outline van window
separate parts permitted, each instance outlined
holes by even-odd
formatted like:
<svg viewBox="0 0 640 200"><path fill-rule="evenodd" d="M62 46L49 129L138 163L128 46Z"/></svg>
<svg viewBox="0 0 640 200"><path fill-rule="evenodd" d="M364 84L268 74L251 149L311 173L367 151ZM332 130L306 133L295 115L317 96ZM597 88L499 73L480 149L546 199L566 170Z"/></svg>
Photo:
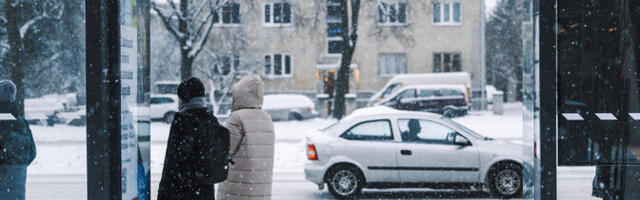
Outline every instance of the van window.
<svg viewBox="0 0 640 200"><path fill-rule="evenodd" d="M436 90L426 89L422 89L421 91L420 89L419 97L424 98L434 97L437 96L437 92Z"/></svg>
<svg viewBox="0 0 640 200"><path fill-rule="evenodd" d="M462 91L452 90L441 90L440 92L440 96L464 96L464 93L460 92Z"/></svg>
<svg viewBox="0 0 640 200"><path fill-rule="evenodd" d="M388 87L387 88L382 94L381 97L383 98L387 95L391 94L392 93L398 88L399 84L393 84Z"/></svg>
<svg viewBox="0 0 640 200"><path fill-rule="evenodd" d="M403 99L414 98L416 97L415 93L415 89L408 89L410 90L406 90L401 93L394 98L394 101L397 101Z"/></svg>

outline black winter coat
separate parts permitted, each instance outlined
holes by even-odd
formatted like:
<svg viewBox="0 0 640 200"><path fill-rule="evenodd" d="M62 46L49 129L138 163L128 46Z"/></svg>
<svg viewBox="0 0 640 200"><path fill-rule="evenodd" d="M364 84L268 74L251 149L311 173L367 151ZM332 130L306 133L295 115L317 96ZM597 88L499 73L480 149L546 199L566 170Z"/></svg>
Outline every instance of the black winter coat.
<svg viewBox="0 0 640 200"><path fill-rule="evenodd" d="M23 116L18 115L18 110L15 103L11 102L0 102L0 114L11 114L16 120L0 120L0 165L22 165L27 166L35 159L36 151L35 143L31 131L27 122Z"/></svg>
<svg viewBox="0 0 640 200"><path fill-rule="evenodd" d="M176 114L172 123L167 146L162 174L158 194L158 200L173 200L194 199L192 200L203 199L212 200L215 196L214 184L208 183L200 183L195 180L195 170L200 169L203 162L196 156L198 151L194 141L198 124L209 120L219 126L218 120L204 108L197 108L195 109L189 109Z"/></svg>

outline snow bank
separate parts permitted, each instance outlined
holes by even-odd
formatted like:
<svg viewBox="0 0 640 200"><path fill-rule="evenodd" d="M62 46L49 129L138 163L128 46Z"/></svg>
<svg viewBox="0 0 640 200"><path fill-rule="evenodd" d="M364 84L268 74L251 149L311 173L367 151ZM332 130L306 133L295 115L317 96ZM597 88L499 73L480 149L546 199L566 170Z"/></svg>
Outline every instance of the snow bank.
<svg viewBox="0 0 640 200"><path fill-rule="evenodd" d="M268 95L264 96L263 109L271 109L294 108L309 108L307 107L315 108L315 103L311 99L303 95L291 94L276 94L274 95Z"/></svg>

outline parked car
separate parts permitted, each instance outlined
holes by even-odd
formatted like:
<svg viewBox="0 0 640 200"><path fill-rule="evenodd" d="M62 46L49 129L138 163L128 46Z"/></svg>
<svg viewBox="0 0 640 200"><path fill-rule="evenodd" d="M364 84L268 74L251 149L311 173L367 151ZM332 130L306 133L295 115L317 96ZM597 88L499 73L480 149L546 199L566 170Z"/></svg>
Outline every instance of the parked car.
<svg viewBox="0 0 640 200"><path fill-rule="evenodd" d="M410 85L402 88L377 104L391 107L397 109L403 110L432 112L441 114L447 117L461 116L466 115L469 109L469 97L465 94L466 88L462 85Z"/></svg>
<svg viewBox="0 0 640 200"><path fill-rule="evenodd" d="M272 95L264 95L263 110L269 114L274 121L283 120L302 120L310 118L317 117L318 113L315 109L315 103L308 97L303 95L293 94L276 94Z"/></svg>
<svg viewBox="0 0 640 200"><path fill-rule="evenodd" d="M150 107L149 114L152 120L161 120L167 123L172 123L174 116L179 110L179 99L177 95L167 94L156 94L151 96L150 103Z"/></svg>
<svg viewBox="0 0 640 200"><path fill-rule="evenodd" d="M467 96L471 96L470 90L471 86L471 79L469 73L465 72L452 72L448 73L437 73L415 74L405 74L397 75L390 79L382 89L371 97L368 103L369 106L375 105L378 102L386 98L396 92L403 87L413 85L437 84L442 85L462 85L466 88L465 92Z"/></svg>
<svg viewBox="0 0 640 200"><path fill-rule="evenodd" d="M440 115L421 112L401 111L386 107L371 107L354 111L351 115L324 129L312 132L307 137L307 160L304 167L306 179L323 188L326 183L331 194L338 198L351 198L358 195L363 188L428 188L443 189L456 188L460 189L485 188L494 194L505 198L521 196L523 189L523 170L531 168L522 166L523 155L521 145L484 137L465 127Z"/></svg>

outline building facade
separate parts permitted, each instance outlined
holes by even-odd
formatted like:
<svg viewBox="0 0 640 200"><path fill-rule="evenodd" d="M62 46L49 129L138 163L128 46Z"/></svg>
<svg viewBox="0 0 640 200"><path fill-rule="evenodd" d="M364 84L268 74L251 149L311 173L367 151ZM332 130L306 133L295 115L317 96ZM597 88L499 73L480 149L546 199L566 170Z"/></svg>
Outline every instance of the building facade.
<svg viewBox="0 0 640 200"><path fill-rule="evenodd" d="M229 2L214 15L216 25L212 31L205 55L201 55L196 62L199 76L221 77L218 75L239 74L262 74L267 93L304 93L318 100L321 113L329 113L333 90L335 87L336 69L340 62L342 45L340 25L342 23L338 0L320 0L314 1L292 0L267 0L245 1L238 0ZM387 81L396 74L421 73L469 72L472 78L472 90L480 90L483 84L484 42L483 34L484 0L446 0L432 1L410 0L362 0L359 16L357 45L351 65L352 70L348 92L349 110L363 105L371 94L382 88Z"/></svg>

